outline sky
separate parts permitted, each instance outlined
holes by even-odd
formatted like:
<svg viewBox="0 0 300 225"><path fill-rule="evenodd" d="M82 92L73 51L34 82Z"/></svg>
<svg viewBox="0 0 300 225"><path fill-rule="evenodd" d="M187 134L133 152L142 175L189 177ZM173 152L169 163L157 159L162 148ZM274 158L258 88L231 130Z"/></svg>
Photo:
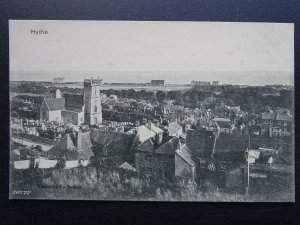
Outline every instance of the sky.
<svg viewBox="0 0 300 225"><path fill-rule="evenodd" d="M216 79L226 82L229 74L236 76L228 80L248 84L258 84L263 77L265 82L289 84L293 84L294 64L294 24L265 23L193 22L174 22L108 21L21 21L11 20L9 24L10 46L10 62L11 80L24 80L29 79L48 80L58 75L65 76L68 81L79 81L85 76L94 74L98 76L102 74L109 83L119 80L123 82L148 81L150 79L165 79L171 83L175 81L189 83L192 79L203 80ZM41 30L48 31L48 34L31 35L31 30Z"/></svg>

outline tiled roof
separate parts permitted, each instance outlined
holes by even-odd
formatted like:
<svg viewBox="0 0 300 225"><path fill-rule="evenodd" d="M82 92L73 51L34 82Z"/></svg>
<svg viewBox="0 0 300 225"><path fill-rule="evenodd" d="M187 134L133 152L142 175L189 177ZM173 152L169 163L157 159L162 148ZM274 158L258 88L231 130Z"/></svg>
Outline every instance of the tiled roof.
<svg viewBox="0 0 300 225"><path fill-rule="evenodd" d="M171 122L173 123L169 123L168 127L169 135L173 136L174 134L175 136L176 132L178 132L178 129L179 131L182 127L178 124L175 122Z"/></svg>
<svg viewBox="0 0 300 225"><path fill-rule="evenodd" d="M275 116L275 113L273 112L264 112L266 113L262 113L262 119L269 120L274 120Z"/></svg>
<svg viewBox="0 0 300 225"><path fill-rule="evenodd" d="M164 144L155 150L155 153L162 154L173 154L177 148L177 146L179 139L177 137L173 137L173 138L164 143Z"/></svg>
<svg viewBox="0 0 300 225"><path fill-rule="evenodd" d="M190 152L187 146L185 145L184 144L181 148L176 150L176 154L179 156L191 166L195 166L195 162L193 160Z"/></svg>
<svg viewBox="0 0 300 225"><path fill-rule="evenodd" d="M50 111L61 110L65 109L65 99L63 98L53 98L51 99L45 99L46 104L48 107Z"/></svg>
<svg viewBox="0 0 300 225"><path fill-rule="evenodd" d="M249 136L247 135L243 135L228 133L220 133L220 135L216 140L214 151L214 156L219 159L228 160L237 162L243 160L244 158L244 154L246 150L249 146Z"/></svg>
<svg viewBox="0 0 300 225"><path fill-rule="evenodd" d="M82 108L84 104L84 102L83 95L73 94L66 94L64 95L65 101L65 107L68 108Z"/></svg>
<svg viewBox="0 0 300 225"><path fill-rule="evenodd" d="M292 116L288 113L277 113L276 116L276 120L287 121L291 121L292 120Z"/></svg>
<svg viewBox="0 0 300 225"><path fill-rule="evenodd" d="M125 162L118 167L125 170L133 171L136 172L136 170L133 166L126 162Z"/></svg>
<svg viewBox="0 0 300 225"><path fill-rule="evenodd" d="M135 132L136 130L137 134L137 137L140 142L141 143L150 138L150 137L154 137L156 133L148 128L144 125L142 125L136 128L134 128L128 131L127 133L132 134L136 133Z"/></svg>
<svg viewBox="0 0 300 225"><path fill-rule="evenodd" d="M216 123L218 124L220 128L229 128L227 129L231 128L231 126L229 122L221 121L217 121Z"/></svg>
<svg viewBox="0 0 300 225"><path fill-rule="evenodd" d="M162 129L156 126L152 123L150 125L150 130L156 133L157 135L157 133L161 133L164 131Z"/></svg>
<svg viewBox="0 0 300 225"><path fill-rule="evenodd" d="M153 136L142 143L138 146L137 146L135 150L137 151L144 152L150 152L160 154L173 154L175 151L176 150L179 139L176 137L171 138L157 148L156 147L155 143L155 139Z"/></svg>
<svg viewBox="0 0 300 225"><path fill-rule="evenodd" d="M151 137L139 145L137 146L135 150L137 151L146 152L154 152L155 150L155 138L153 137Z"/></svg>

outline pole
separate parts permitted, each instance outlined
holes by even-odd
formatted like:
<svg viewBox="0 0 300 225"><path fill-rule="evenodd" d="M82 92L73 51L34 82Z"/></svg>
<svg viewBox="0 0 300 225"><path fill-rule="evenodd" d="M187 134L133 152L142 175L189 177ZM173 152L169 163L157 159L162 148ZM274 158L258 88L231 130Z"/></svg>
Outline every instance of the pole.
<svg viewBox="0 0 300 225"><path fill-rule="evenodd" d="M249 195L249 191L250 177L250 173L249 158L249 148L247 151L247 180L246 193L246 197L250 196Z"/></svg>

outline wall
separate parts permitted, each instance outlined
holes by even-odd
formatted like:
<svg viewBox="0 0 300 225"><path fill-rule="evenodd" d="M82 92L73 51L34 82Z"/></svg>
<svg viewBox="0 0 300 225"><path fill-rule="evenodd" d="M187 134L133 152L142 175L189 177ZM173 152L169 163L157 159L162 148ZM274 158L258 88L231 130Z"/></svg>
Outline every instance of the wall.
<svg viewBox="0 0 300 225"><path fill-rule="evenodd" d="M174 178L175 174L175 160L174 155L156 154L145 152L136 152L135 155L135 166L137 170L140 174L141 176L145 176L146 174L150 175L155 179L166 179L170 180Z"/></svg>
<svg viewBox="0 0 300 225"><path fill-rule="evenodd" d="M44 100L40 108L40 120L50 121L49 120L49 115L48 111L49 112L48 108L45 103L45 102ZM45 114L45 117L42 115Z"/></svg>
<svg viewBox="0 0 300 225"><path fill-rule="evenodd" d="M194 181L195 175L195 167L192 167L184 161L181 157L176 154L175 155L175 176L182 177L188 179L192 179L190 180Z"/></svg>
<svg viewBox="0 0 300 225"><path fill-rule="evenodd" d="M68 111L64 110L63 112L62 110L62 119L64 123L74 123L72 124L77 125L83 123L84 119L81 123L80 121L80 118L85 116L83 112L77 113L79 112Z"/></svg>
<svg viewBox="0 0 300 225"><path fill-rule="evenodd" d="M228 172L227 171L226 178L226 188L229 189L236 189L243 188L244 186L244 175L241 170L242 169L238 167Z"/></svg>
<svg viewBox="0 0 300 225"><path fill-rule="evenodd" d="M60 122L61 120L61 110L56 110L54 111L49 111L49 121L53 121Z"/></svg>

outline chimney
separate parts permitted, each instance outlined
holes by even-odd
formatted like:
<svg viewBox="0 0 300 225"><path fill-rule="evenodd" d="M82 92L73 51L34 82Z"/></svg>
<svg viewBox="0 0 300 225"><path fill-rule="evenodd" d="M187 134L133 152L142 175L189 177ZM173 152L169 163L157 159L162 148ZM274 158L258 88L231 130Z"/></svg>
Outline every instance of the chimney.
<svg viewBox="0 0 300 225"><path fill-rule="evenodd" d="M79 129L76 135L76 147L79 151L81 149L81 145L82 135L82 131L83 130Z"/></svg>
<svg viewBox="0 0 300 225"><path fill-rule="evenodd" d="M181 143L180 139L178 139L177 145L177 149L181 149L182 144Z"/></svg>

